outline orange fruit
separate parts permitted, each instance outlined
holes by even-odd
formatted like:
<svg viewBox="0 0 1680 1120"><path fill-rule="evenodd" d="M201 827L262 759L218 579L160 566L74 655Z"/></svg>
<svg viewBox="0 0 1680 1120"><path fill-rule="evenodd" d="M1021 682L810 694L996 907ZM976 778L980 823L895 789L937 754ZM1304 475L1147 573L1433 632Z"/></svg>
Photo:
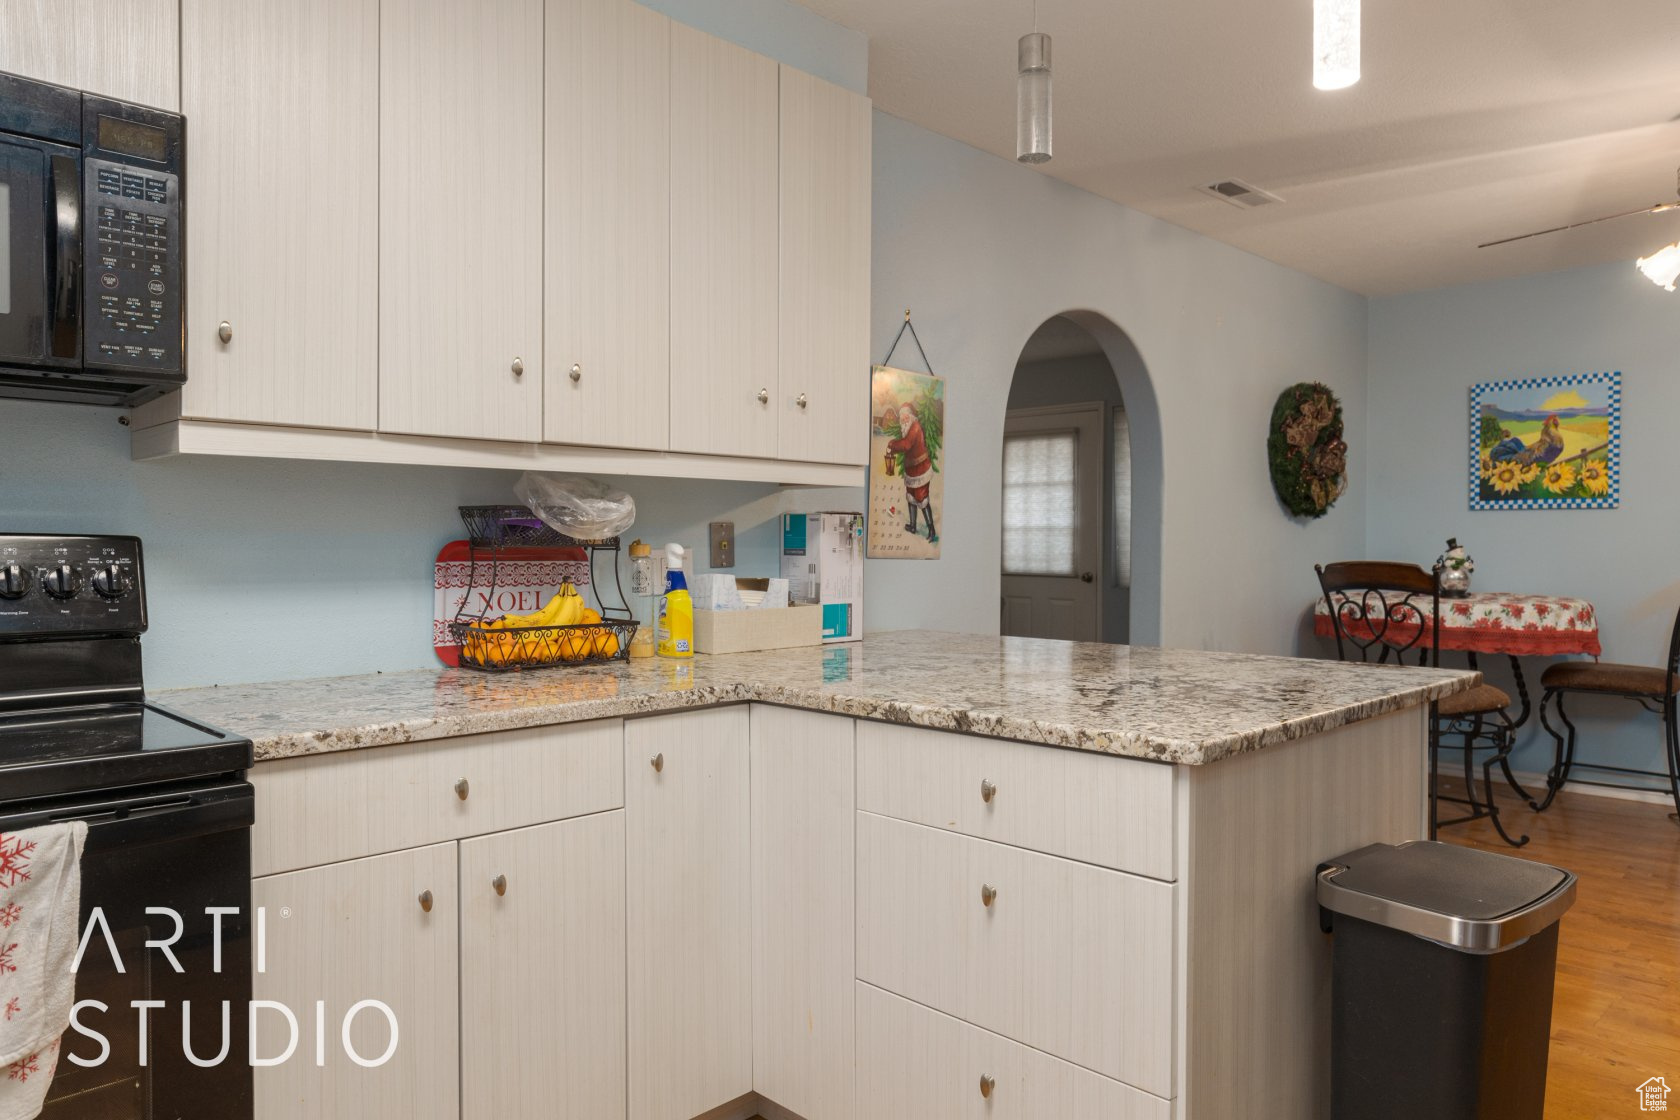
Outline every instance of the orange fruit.
<svg viewBox="0 0 1680 1120"><path fill-rule="evenodd" d="M620 646L619 641L615 633L610 628L603 628L596 632L592 645L592 651L595 656L605 658L611 658L618 653Z"/></svg>
<svg viewBox="0 0 1680 1120"><path fill-rule="evenodd" d="M562 659L568 661L579 661L589 656L591 651L591 638L587 632L567 632L561 638L559 644L559 652Z"/></svg>
<svg viewBox="0 0 1680 1120"><path fill-rule="evenodd" d="M585 608L580 617L579 622L585 624L599 624L602 620L600 613L591 608Z"/></svg>

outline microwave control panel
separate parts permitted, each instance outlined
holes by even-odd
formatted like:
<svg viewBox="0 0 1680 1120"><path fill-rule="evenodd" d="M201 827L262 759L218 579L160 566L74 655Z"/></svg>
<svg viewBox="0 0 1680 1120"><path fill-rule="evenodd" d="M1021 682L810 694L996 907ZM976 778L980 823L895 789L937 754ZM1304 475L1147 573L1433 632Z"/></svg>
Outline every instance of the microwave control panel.
<svg viewBox="0 0 1680 1120"><path fill-rule="evenodd" d="M91 367L171 372L182 369L182 249L180 176L160 168L132 165L90 155L84 162L84 361Z"/></svg>

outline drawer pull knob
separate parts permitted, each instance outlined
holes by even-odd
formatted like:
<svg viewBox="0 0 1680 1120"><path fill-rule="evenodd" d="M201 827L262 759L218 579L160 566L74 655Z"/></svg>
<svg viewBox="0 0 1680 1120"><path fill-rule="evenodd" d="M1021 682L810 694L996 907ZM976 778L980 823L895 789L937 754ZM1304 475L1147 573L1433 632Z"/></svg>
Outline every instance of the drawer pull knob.
<svg viewBox="0 0 1680 1120"><path fill-rule="evenodd" d="M230 322L224 320L219 325L217 333L220 340L224 345L230 343L233 336L233 331Z"/></svg>
<svg viewBox="0 0 1680 1120"><path fill-rule="evenodd" d="M650 764L656 773L662 773L664 762L664 757L662 752L657 754L650 759Z"/></svg>
<svg viewBox="0 0 1680 1120"><path fill-rule="evenodd" d="M802 393L796 398L795 402L798 407L802 409L808 408L809 401L807 394Z"/></svg>
<svg viewBox="0 0 1680 1120"><path fill-rule="evenodd" d="M770 396L767 388L761 388L757 395L757 399L760 404L767 404Z"/></svg>
<svg viewBox="0 0 1680 1120"><path fill-rule="evenodd" d="M517 377L522 376L525 370L525 365L521 357L515 357L511 364L511 371Z"/></svg>
<svg viewBox="0 0 1680 1120"><path fill-rule="evenodd" d="M429 890L423 890L418 897L419 904L423 912L429 913L433 910L434 900L433 892Z"/></svg>
<svg viewBox="0 0 1680 1120"><path fill-rule="evenodd" d="M492 881L492 886L498 897L505 896L507 889L507 879L505 875L498 875Z"/></svg>
<svg viewBox="0 0 1680 1120"><path fill-rule="evenodd" d="M980 1078L979 1085L981 1096L986 1099L990 1099L995 1087L995 1079L988 1075L983 1074Z"/></svg>
<svg viewBox="0 0 1680 1120"><path fill-rule="evenodd" d="M569 374L570 379L573 383L577 383L581 381L582 373L582 368L580 363L574 363L571 367Z"/></svg>
<svg viewBox="0 0 1680 1120"><path fill-rule="evenodd" d="M981 784L980 791L983 802L991 805L997 793L997 786L989 780L983 780Z"/></svg>
<svg viewBox="0 0 1680 1120"><path fill-rule="evenodd" d="M455 783L454 790L459 800L464 801L468 799L470 791L470 786L468 780L463 777Z"/></svg>
<svg viewBox="0 0 1680 1120"><path fill-rule="evenodd" d="M993 904L997 896L997 889L989 884L983 884L980 893L982 904L989 909Z"/></svg>

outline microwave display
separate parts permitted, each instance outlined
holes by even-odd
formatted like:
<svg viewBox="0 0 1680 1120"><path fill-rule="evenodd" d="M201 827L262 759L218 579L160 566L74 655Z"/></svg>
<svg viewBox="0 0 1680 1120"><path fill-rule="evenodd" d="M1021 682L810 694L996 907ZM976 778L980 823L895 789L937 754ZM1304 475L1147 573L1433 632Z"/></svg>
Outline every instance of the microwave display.
<svg viewBox="0 0 1680 1120"><path fill-rule="evenodd" d="M167 135L163 130L135 121L100 115L98 119L98 147L106 151L140 158L162 163L167 157Z"/></svg>

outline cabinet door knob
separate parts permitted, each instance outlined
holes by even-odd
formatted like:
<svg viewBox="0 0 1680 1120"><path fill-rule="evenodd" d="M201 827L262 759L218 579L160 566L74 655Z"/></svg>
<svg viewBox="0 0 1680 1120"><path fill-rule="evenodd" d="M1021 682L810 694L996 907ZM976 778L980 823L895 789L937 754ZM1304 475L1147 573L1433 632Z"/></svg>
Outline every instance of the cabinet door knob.
<svg viewBox="0 0 1680 1120"><path fill-rule="evenodd" d="M219 325L217 333L220 340L223 344L230 343L233 336L233 331L230 322L224 320Z"/></svg>
<svg viewBox="0 0 1680 1120"><path fill-rule="evenodd" d="M582 375L582 368L580 363L574 363L571 367L569 373L570 380L575 383L580 382Z"/></svg>
<svg viewBox="0 0 1680 1120"><path fill-rule="evenodd" d="M507 889L507 879L505 875L498 875L492 881L492 886L498 897L505 896Z"/></svg>
<svg viewBox="0 0 1680 1120"><path fill-rule="evenodd" d="M515 357L512 362L511 369L515 376L522 376L524 372L525 368L523 361L521 357Z"/></svg>
<svg viewBox="0 0 1680 1120"><path fill-rule="evenodd" d="M992 803L997 794L997 786L989 780L983 780L980 787L980 792L983 802L988 804Z"/></svg>
<svg viewBox="0 0 1680 1120"><path fill-rule="evenodd" d="M980 895L984 907L990 908L993 905L998 893L996 888L988 884L982 884Z"/></svg>
<svg viewBox="0 0 1680 1120"><path fill-rule="evenodd" d="M468 799L470 791L470 786L468 780L464 777L457 781L454 786L454 790L459 800L464 801Z"/></svg>
<svg viewBox="0 0 1680 1120"><path fill-rule="evenodd" d="M418 898L419 904L423 912L428 913L432 912L434 901L433 891L425 890L419 894Z"/></svg>
<svg viewBox="0 0 1680 1120"><path fill-rule="evenodd" d="M769 400L769 393L767 388L761 388L757 395L757 399L760 404L767 404Z"/></svg>
<svg viewBox="0 0 1680 1120"><path fill-rule="evenodd" d="M664 757L662 752L657 754L650 759L650 764L656 773L662 773L664 762Z"/></svg>
<svg viewBox="0 0 1680 1120"><path fill-rule="evenodd" d="M1088 584L1094 582L1094 575L1091 571L1082 572L1080 577L1083 582Z"/></svg>
<svg viewBox="0 0 1680 1120"><path fill-rule="evenodd" d="M799 408L804 409L808 407L809 400L806 394L801 393L796 399L795 403Z"/></svg>
<svg viewBox="0 0 1680 1120"><path fill-rule="evenodd" d="M979 1085L981 1096L986 1099L990 1099L995 1087L995 1079L988 1075L983 1074L980 1078Z"/></svg>

